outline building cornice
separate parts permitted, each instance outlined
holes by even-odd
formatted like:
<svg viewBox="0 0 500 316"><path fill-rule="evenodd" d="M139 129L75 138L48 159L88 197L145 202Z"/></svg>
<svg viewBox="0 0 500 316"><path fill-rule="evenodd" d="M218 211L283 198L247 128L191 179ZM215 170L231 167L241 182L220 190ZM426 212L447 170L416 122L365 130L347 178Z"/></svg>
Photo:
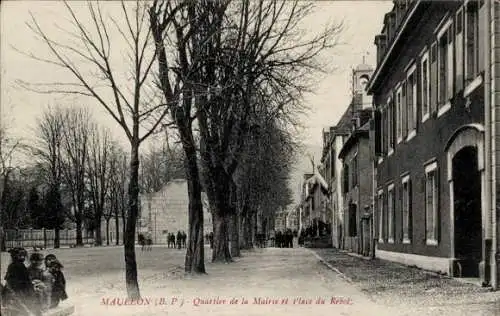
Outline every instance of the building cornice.
<svg viewBox="0 0 500 316"><path fill-rule="evenodd" d="M389 48L385 53L385 55L381 63L377 67L370 80L367 86L366 90L369 95L373 93L373 87L377 81L378 82L381 71L385 68L387 63L393 52L397 44L400 40L402 34L406 29L410 20L411 20L415 13L418 9L422 1L423 0L416 0L414 6L410 9L409 13L405 16L404 20L399 28L397 33L392 42Z"/></svg>
<svg viewBox="0 0 500 316"><path fill-rule="evenodd" d="M342 147L338 156L340 158L338 159L343 159L347 153L350 148L352 148L353 145L357 143L358 139L362 137L369 137L369 131L367 130L355 130L351 135L346 141L345 143Z"/></svg>

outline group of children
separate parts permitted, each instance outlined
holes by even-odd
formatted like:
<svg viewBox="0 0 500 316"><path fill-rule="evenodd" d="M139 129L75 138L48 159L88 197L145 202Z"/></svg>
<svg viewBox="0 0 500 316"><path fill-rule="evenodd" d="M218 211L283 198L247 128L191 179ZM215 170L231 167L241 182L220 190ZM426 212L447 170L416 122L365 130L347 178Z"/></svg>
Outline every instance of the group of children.
<svg viewBox="0 0 500 316"><path fill-rule="evenodd" d="M14 248L9 251L11 256L12 260L8 267L5 278L6 283L2 290L2 304L6 306L8 310L16 310L19 312L12 314L17 315L30 314L39 316L48 309L57 307L60 302L68 298L66 291L66 283L64 275L62 271L63 266L53 253L44 257L41 253L37 252L32 253L29 259L30 263L26 268L25 262L27 255L27 251L23 248Z"/></svg>

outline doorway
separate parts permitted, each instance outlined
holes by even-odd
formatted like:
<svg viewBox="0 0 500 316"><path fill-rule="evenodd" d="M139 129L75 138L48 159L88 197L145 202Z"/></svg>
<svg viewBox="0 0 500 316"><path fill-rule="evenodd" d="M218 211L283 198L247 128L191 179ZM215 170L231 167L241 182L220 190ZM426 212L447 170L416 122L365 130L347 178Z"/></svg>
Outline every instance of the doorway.
<svg viewBox="0 0 500 316"><path fill-rule="evenodd" d="M459 267L458 276L465 277L479 277L479 265L482 259L482 226L481 203L481 175L478 169L478 152L476 147L471 146L467 146L458 151L452 160L453 193L454 195L454 235L455 255Z"/></svg>

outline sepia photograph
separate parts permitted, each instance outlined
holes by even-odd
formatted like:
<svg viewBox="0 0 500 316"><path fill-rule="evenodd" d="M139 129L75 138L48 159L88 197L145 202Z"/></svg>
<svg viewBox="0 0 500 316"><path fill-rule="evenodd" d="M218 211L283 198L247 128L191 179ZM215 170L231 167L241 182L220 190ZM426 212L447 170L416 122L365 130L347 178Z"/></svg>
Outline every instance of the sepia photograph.
<svg viewBox="0 0 500 316"><path fill-rule="evenodd" d="M226 316L363 315L392 316L457 315L500 316L500 159L495 159L500 147L500 0L58 0L7 0L0 3L0 303L2 316L90 316L203 315Z"/></svg>

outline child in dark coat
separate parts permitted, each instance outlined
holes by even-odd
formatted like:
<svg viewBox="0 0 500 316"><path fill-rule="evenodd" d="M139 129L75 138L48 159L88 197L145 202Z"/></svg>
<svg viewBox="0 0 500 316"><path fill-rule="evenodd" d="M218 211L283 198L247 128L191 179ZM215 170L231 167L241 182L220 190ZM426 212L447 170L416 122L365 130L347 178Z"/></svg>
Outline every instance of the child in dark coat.
<svg viewBox="0 0 500 316"><path fill-rule="evenodd" d="M51 308L54 308L58 306L60 302L65 300L69 297L66 292L66 281L63 273L61 270L64 266L57 260L56 255L50 254L45 257L45 264L48 270L53 276L52 292L51 299Z"/></svg>
<svg viewBox="0 0 500 316"><path fill-rule="evenodd" d="M23 248L12 248L10 251L12 261L9 265L5 277L6 283L4 291L6 304L11 306L11 308L19 311L19 315L41 315L41 307L38 303L34 287L31 280L28 270L24 263L27 253Z"/></svg>

